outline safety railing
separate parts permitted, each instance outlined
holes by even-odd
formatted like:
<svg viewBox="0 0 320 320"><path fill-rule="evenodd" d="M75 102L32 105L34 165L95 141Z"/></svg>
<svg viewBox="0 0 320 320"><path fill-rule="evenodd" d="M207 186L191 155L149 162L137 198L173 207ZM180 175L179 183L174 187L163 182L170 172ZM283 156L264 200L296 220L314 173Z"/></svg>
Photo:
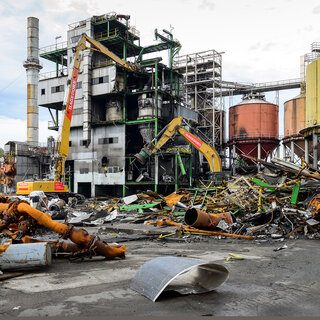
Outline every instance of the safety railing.
<svg viewBox="0 0 320 320"><path fill-rule="evenodd" d="M77 28L85 27L86 25L86 20L80 20L82 21L75 22L68 25L69 26L69 30Z"/></svg>
<svg viewBox="0 0 320 320"><path fill-rule="evenodd" d="M116 18L117 14L117 13L113 11L114 12L110 12L103 15L98 16L94 16L92 20L95 23L103 22L113 18Z"/></svg>
<svg viewBox="0 0 320 320"><path fill-rule="evenodd" d="M320 58L320 48L318 53L317 51L309 53L308 53L304 55L304 60L308 63L310 63Z"/></svg>
<svg viewBox="0 0 320 320"><path fill-rule="evenodd" d="M49 53L49 52L53 52L61 50L66 50L67 48L67 41L63 41L65 42L62 42L54 44L44 47L40 48L39 50L40 54Z"/></svg>
<svg viewBox="0 0 320 320"><path fill-rule="evenodd" d="M51 72L40 73L39 76L39 80L44 80L52 78L56 78L57 76L57 72L55 71L49 71ZM58 71L58 76L67 76L68 72L67 68L63 68Z"/></svg>
<svg viewBox="0 0 320 320"><path fill-rule="evenodd" d="M119 30L117 27L116 29L105 32L100 32L95 34L94 38L96 39L94 40L101 40L107 38L112 38L120 35Z"/></svg>
<svg viewBox="0 0 320 320"><path fill-rule="evenodd" d="M131 26L129 29L131 33L138 37L140 37L140 31L137 30L135 26Z"/></svg>
<svg viewBox="0 0 320 320"><path fill-rule="evenodd" d="M315 51L320 52L320 42L313 42L311 45L311 51Z"/></svg>
<svg viewBox="0 0 320 320"><path fill-rule="evenodd" d="M55 122L50 120L49 122L48 120L48 129L53 130L51 129L55 129L56 130L58 126L57 125Z"/></svg>
<svg viewBox="0 0 320 320"><path fill-rule="evenodd" d="M102 60L92 62L92 68L97 68L110 66L115 64L111 59L107 59L103 61L100 61Z"/></svg>
<svg viewBox="0 0 320 320"><path fill-rule="evenodd" d="M262 87L267 87L276 86L287 85L299 83L301 82L301 78L294 78L296 79L283 80L270 82L258 83L253 84L253 86L257 88Z"/></svg>
<svg viewBox="0 0 320 320"><path fill-rule="evenodd" d="M234 135L229 138L229 140L238 140L245 139L243 140L258 139L279 139L279 135L275 135L270 133L269 133L249 132L244 134Z"/></svg>

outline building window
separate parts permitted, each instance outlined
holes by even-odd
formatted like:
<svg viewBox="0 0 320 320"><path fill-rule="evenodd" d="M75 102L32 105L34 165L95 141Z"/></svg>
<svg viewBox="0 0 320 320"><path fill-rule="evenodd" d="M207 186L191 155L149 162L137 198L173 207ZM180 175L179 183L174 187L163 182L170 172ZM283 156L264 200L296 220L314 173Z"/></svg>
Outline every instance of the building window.
<svg viewBox="0 0 320 320"><path fill-rule="evenodd" d="M92 80L92 85L100 84L104 83L108 83L109 81L109 77L108 75L106 76L94 78Z"/></svg>
<svg viewBox="0 0 320 320"><path fill-rule="evenodd" d="M80 140L80 146L88 146L88 140Z"/></svg>
<svg viewBox="0 0 320 320"><path fill-rule="evenodd" d="M41 95L45 95L45 89L41 89Z"/></svg>
<svg viewBox="0 0 320 320"><path fill-rule="evenodd" d="M118 137L111 137L109 138L99 138L98 140L98 144L109 144L118 143Z"/></svg>
<svg viewBox="0 0 320 320"><path fill-rule="evenodd" d="M80 168L80 174L88 174L89 172L89 168Z"/></svg>
<svg viewBox="0 0 320 320"><path fill-rule="evenodd" d="M75 43L78 42L81 37L81 35L77 35L79 36L75 36L71 37L70 41L71 39L71 43Z"/></svg>
<svg viewBox="0 0 320 320"><path fill-rule="evenodd" d="M108 158L107 157L103 157L101 163L102 167L106 167L108 164Z"/></svg>
<svg viewBox="0 0 320 320"><path fill-rule="evenodd" d="M64 85L60 85L60 86L51 87L51 93L63 92L64 90Z"/></svg>
<svg viewBox="0 0 320 320"><path fill-rule="evenodd" d="M73 146L72 145L72 141L69 141L69 147Z"/></svg>
<svg viewBox="0 0 320 320"><path fill-rule="evenodd" d="M83 108L74 108L73 113L73 115L79 115L83 113Z"/></svg>
<svg viewBox="0 0 320 320"><path fill-rule="evenodd" d="M81 89L82 87L82 82L78 82L76 88L77 89Z"/></svg>

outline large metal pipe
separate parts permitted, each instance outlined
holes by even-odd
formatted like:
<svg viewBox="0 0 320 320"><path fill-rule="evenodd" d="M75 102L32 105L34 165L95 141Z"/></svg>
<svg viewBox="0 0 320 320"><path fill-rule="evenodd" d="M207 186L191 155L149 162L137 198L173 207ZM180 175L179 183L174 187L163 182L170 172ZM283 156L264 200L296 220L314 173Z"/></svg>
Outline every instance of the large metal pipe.
<svg viewBox="0 0 320 320"><path fill-rule="evenodd" d="M108 245L99 240L94 236L89 235L86 230L82 229L75 228L71 225L67 225L56 221L53 221L49 215L42 212L32 207L26 203L16 202L16 206L12 206L12 210L16 210L21 213L26 213L36 220L39 224L47 227L63 236L63 237L68 238L75 243L87 249L91 249L96 250L99 254L109 258L119 257L124 258L125 254L126 246L118 245Z"/></svg>
<svg viewBox="0 0 320 320"><path fill-rule="evenodd" d="M34 17L28 17L27 22L27 59L23 65L26 69L27 77L27 142L34 145L38 145L39 140L38 117L38 85L39 71L42 67L39 62L39 19Z"/></svg>
<svg viewBox="0 0 320 320"><path fill-rule="evenodd" d="M223 220L228 223L233 223L232 218L230 213L226 212L218 214L209 214L205 212L195 208L189 208L186 212L184 218L185 223L190 226L195 227L205 228L212 229L216 227L219 223L222 219Z"/></svg>
<svg viewBox="0 0 320 320"><path fill-rule="evenodd" d="M47 227L63 236L63 238L68 239L75 243L84 249L90 250L106 257L107 258L113 258L117 257L124 258L125 254L126 246L122 245L109 245L99 240L99 238L94 236L89 235L86 230L82 229L75 228L71 225L67 225L53 220L52 219L49 214L40 211L32 207L28 203L21 201L17 201L9 204L0 203L0 211L8 210L8 214L17 215L26 214L34 219L41 225ZM5 224L1 225L0 223L0 228L6 226Z"/></svg>
<svg viewBox="0 0 320 320"><path fill-rule="evenodd" d="M29 268L42 266L46 266L51 264L52 258L51 246L45 242L38 242L40 243L17 244L10 244L4 252L0 253L0 270L12 270Z"/></svg>

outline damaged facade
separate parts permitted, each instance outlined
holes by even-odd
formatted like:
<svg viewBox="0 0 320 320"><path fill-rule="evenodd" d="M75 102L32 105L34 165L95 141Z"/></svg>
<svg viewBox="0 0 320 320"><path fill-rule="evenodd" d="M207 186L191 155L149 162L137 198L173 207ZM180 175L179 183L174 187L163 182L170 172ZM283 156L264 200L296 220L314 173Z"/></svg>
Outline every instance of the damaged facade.
<svg viewBox="0 0 320 320"><path fill-rule="evenodd" d="M162 35L155 29L155 36L158 40L157 44L141 48L139 33L134 27L130 26L130 17L112 13L93 17L70 25L67 34L67 42L40 49L40 57L56 63L56 73L40 74L39 89L39 106L48 108L53 120L49 128L57 130L59 123L58 116L63 104L68 73L72 71L73 50L84 33L102 44L121 59L131 61L140 67L138 72L131 72L120 67L103 54L89 50L84 51L78 81L70 133L70 149L66 167L69 176L71 189L88 197L110 194L124 195L146 186L152 189L173 189L176 184L190 185L192 172L196 167L192 161L192 154L185 142L179 141L161 157L150 159L144 167L140 168L133 162L132 155L140 151L144 144L151 141L166 124L173 118L180 115L188 119L197 120L196 112L182 105L183 83L182 75L173 69L172 61L180 48L179 42L173 39L172 34L164 29ZM187 170L189 178L178 178L174 168L177 148L182 149L182 160ZM143 59L144 55L169 49L170 57L168 66L161 62L161 57Z"/></svg>

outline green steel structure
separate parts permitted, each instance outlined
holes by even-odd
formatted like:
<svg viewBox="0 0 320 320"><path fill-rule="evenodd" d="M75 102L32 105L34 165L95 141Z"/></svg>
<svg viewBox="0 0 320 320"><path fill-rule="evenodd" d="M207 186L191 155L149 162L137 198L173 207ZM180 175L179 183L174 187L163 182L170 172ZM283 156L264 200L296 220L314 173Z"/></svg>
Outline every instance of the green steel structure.
<svg viewBox="0 0 320 320"><path fill-rule="evenodd" d="M91 36L123 60L133 62L138 66L137 71L133 73L116 65L117 73L123 76L122 85L110 94L122 100L122 119L110 121L103 119L93 119L91 124L92 128L126 125L126 136L137 134L142 127L151 129L154 139L159 131L175 116L181 115L174 110L181 108L183 95L183 76L173 68L174 60L181 48L180 42L174 39L172 33L165 29L160 34L156 28L154 34L158 43L143 48L140 44L140 36L138 31L130 25L130 16L113 13L100 16L93 16L90 21L93 32ZM159 165L159 161L170 159L174 165L173 180L159 181L158 177L141 181L137 179L133 180L129 178L130 174L140 170L132 157L133 146L126 155L126 180L122 187L123 196L135 188L153 187L154 191L158 191L160 185L171 186L176 190L181 186L192 186L193 165L193 153L176 150L172 147L170 151L165 150L149 160L147 166L152 175L157 175ZM68 66L68 43L64 42L40 49L40 57L56 63L56 77L60 76L59 71ZM147 116L142 116L137 113L139 109L139 100L142 95L150 98L154 103L154 114ZM168 65L162 62L162 56L150 58L148 54L163 51L168 51ZM92 61L92 68L105 67L116 63L104 58L104 61ZM69 25L70 30L76 30L88 24L88 19ZM54 124L49 129L58 129L58 106L54 115L48 107ZM136 149L141 149L141 140Z"/></svg>

